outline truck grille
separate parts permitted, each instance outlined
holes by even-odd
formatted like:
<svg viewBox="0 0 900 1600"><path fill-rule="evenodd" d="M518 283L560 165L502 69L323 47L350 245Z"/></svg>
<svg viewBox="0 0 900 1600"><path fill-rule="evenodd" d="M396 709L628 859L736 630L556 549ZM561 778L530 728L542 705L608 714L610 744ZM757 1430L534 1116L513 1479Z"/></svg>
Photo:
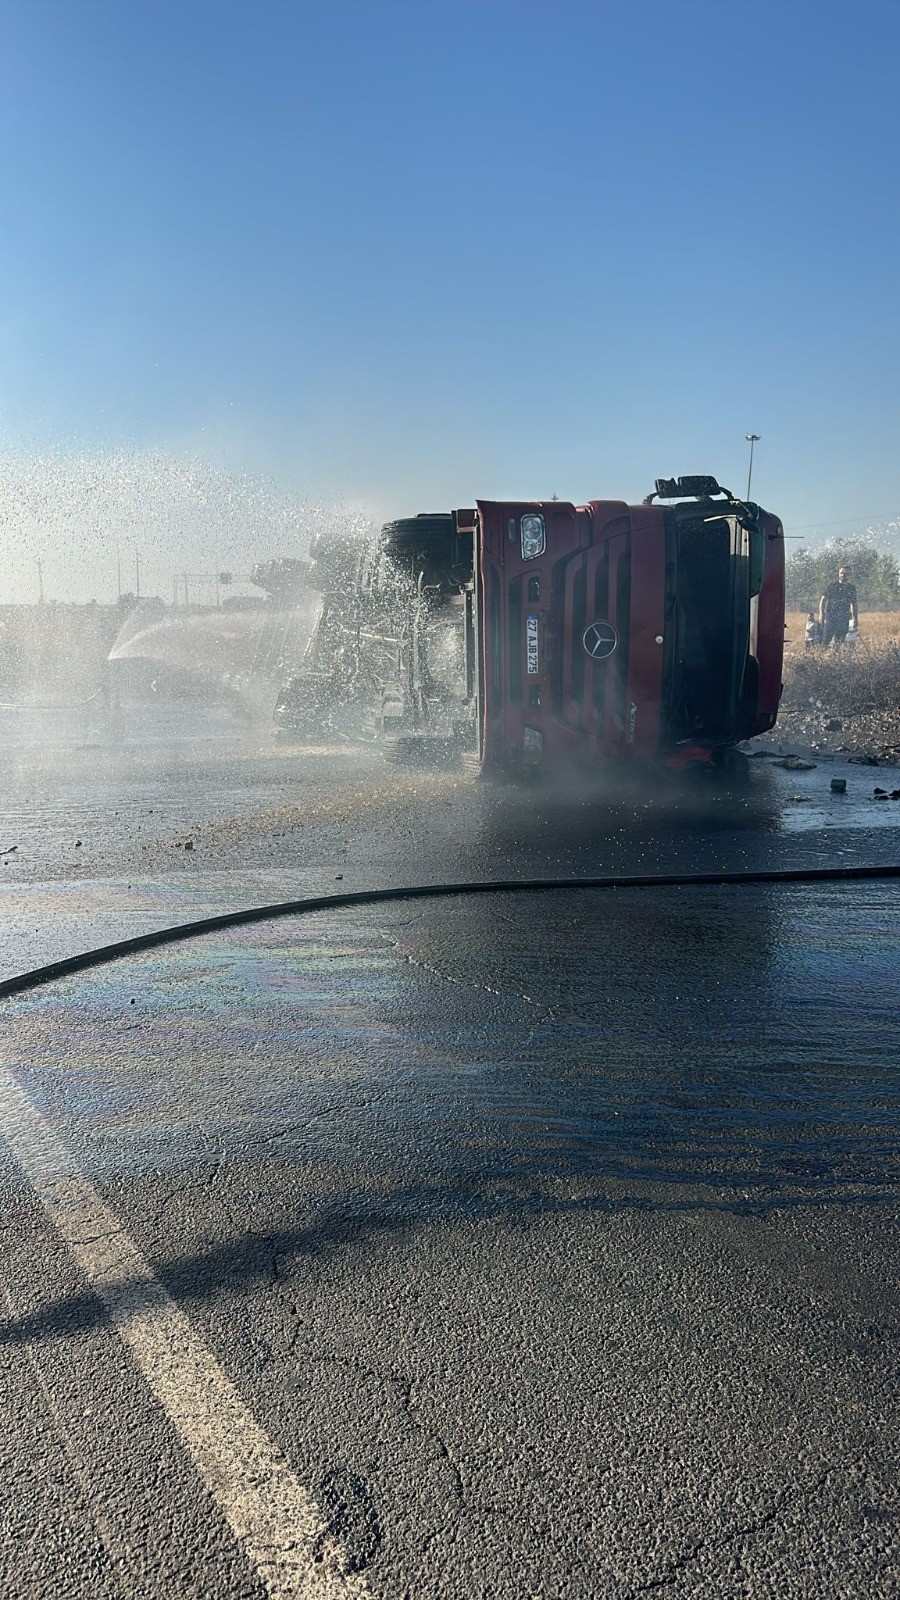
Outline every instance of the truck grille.
<svg viewBox="0 0 900 1600"><path fill-rule="evenodd" d="M587 589L584 557L581 557L579 572L575 575L572 592L571 626L571 668L570 691L571 697L580 703L584 696L585 671L587 660L583 645L583 635L588 622L587 614L586 597Z"/></svg>

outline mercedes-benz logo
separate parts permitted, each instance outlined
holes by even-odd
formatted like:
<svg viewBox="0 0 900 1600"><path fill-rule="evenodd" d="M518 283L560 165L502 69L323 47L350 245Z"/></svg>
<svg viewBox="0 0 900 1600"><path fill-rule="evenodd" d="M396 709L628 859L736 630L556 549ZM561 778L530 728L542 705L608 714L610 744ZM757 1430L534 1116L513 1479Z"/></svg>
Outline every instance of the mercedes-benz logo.
<svg viewBox="0 0 900 1600"><path fill-rule="evenodd" d="M583 637L583 646L588 655L594 660L602 660L613 653L618 643L618 635L614 627L607 621L595 621L585 631Z"/></svg>

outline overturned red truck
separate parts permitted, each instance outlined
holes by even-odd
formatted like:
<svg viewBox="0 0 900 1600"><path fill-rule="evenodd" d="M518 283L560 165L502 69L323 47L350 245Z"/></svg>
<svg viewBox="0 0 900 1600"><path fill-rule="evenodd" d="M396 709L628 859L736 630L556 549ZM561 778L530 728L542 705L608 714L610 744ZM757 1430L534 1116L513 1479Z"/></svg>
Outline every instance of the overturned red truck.
<svg viewBox="0 0 900 1600"><path fill-rule="evenodd" d="M784 539L780 519L749 500L740 500L707 475L656 480L655 491L639 506L615 500L511 502L479 501L473 509L407 518L385 525L377 548L349 553L344 546L314 550L314 579L323 592L321 613L302 666L279 695L275 721L298 732L355 717L400 753L450 747L474 756L485 773L545 770L641 759L726 764L736 743L772 728L781 692L784 615Z"/></svg>

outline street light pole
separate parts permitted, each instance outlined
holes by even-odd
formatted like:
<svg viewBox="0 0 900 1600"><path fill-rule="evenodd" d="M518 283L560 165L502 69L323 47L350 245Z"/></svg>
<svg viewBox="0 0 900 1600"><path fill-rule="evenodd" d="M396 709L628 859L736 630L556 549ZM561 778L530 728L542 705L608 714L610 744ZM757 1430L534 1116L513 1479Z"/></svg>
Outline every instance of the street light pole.
<svg viewBox="0 0 900 1600"><path fill-rule="evenodd" d="M750 445L750 452L747 491L747 499L749 502L752 477L754 442L759 442L760 436L753 433L749 433L744 436Z"/></svg>

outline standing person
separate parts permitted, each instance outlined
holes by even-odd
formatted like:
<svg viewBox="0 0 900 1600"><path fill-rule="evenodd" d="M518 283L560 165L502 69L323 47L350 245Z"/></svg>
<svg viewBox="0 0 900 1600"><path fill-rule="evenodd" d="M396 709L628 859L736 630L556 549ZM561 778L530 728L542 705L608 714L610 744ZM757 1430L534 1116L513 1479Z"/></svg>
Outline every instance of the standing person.
<svg viewBox="0 0 900 1600"><path fill-rule="evenodd" d="M822 645L826 646L833 642L838 647L844 643L851 622L855 632L858 628L858 606L856 589L853 581L850 567L840 567L837 580L829 584L821 598L819 612L822 629Z"/></svg>
<svg viewBox="0 0 900 1600"><path fill-rule="evenodd" d="M805 630L805 648L810 649L817 645L820 641L821 635L821 628L819 623L816 618L814 611L809 610L807 614L807 618Z"/></svg>

